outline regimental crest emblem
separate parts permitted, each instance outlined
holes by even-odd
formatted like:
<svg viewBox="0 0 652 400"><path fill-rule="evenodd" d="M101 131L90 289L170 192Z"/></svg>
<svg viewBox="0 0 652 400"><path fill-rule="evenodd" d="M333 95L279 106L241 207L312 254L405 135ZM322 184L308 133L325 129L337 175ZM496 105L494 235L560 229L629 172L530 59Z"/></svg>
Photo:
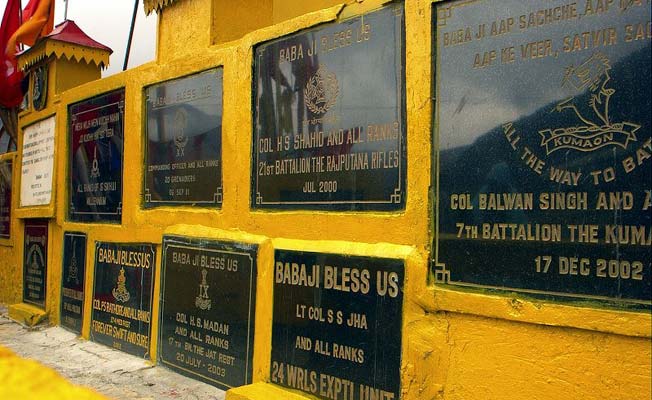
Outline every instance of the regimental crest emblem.
<svg viewBox="0 0 652 400"><path fill-rule="evenodd" d="M116 287L112 291L113 296L116 300L123 303L128 301L130 298L130 294L126 287L126 279L124 267L122 267L120 271L117 279L117 283Z"/></svg>
<svg viewBox="0 0 652 400"><path fill-rule="evenodd" d="M99 163L97 157L97 147L94 147L94 154L92 164L91 172L90 174L91 178L98 178L100 175Z"/></svg>
<svg viewBox="0 0 652 400"><path fill-rule="evenodd" d="M196 299L195 304L199 309L204 310L210 310L212 302L208 295L208 290L209 286L206 279L208 272L206 269L202 269L201 273L202 277L202 281L199 285L199 293Z"/></svg>
<svg viewBox="0 0 652 400"><path fill-rule="evenodd" d="M308 81L304 90L305 103L309 110L315 114L320 115L325 114L337 101L339 94L339 83L335 74L327 69L323 64L318 70Z"/></svg>
<svg viewBox="0 0 652 400"><path fill-rule="evenodd" d="M71 259L71 263L69 267L68 272L67 282L69 282L74 281L78 286L79 282L78 275L78 270L76 256L74 250ZM73 249L74 247L74 241L73 243Z"/></svg>
<svg viewBox="0 0 652 400"><path fill-rule="evenodd" d="M32 103L35 110L39 111L45 108L46 104L47 90L47 79L48 75L47 66L43 65L36 68L33 73Z"/></svg>
<svg viewBox="0 0 652 400"><path fill-rule="evenodd" d="M553 128L538 131L542 138L541 145L548 155L558 150L567 149L583 152L591 152L607 146L617 146L626 149L629 143L637 141L635 133L641 126L637 124L623 121L615 122L610 119L609 110L611 97L616 93L615 89L607 87L611 78L609 74L611 68L609 59L603 54L597 52L577 66L571 66L567 68L562 83L562 87L566 86L582 93L559 102L551 111L560 113L569 111L575 114L579 121L577 126Z"/></svg>
<svg viewBox="0 0 652 400"><path fill-rule="evenodd" d="M185 148L188 142L188 137L184 134L187 127L187 113L184 109L180 108L176 112L174 120L174 124L175 134L174 141L176 149L176 157L180 157L185 155Z"/></svg>
<svg viewBox="0 0 652 400"><path fill-rule="evenodd" d="M30 261L30 267L33 271L37 271L41 270L44 264L43 261L43 255L40 248L36 245L32 245L30 248L30 254L28 258Z"/></svg>

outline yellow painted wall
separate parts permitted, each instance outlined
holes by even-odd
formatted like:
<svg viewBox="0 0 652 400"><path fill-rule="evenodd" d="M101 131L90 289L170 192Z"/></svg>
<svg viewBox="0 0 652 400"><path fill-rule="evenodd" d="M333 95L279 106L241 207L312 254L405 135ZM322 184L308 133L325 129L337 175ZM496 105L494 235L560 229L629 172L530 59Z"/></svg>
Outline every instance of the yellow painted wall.
<svg viewBox="0 0 652 400"><path fill-rule="evenodd" d="M241 38L245 34L249 32L273 24L272 20L273 4L272 0L253 0L245 1L215 0L213 3L213 15L211 44L218 44Z"/></svg>
<svg viewBox="0 0 652 400"><path fill-rule="evenodd" d="M40 364L33 360L22 359L9 350L0 346L0 382L0 398L7 399L33 399L37 398L43 400L106 400L106 397L87 388L73 385L67 381L52 369Z"/></svg>
<svg viewBox="0 0 652 400"><path fill-rule="evenodd" d="M273 23L279 23L300 16L304 14L326 8L332 7L342 3L352 3L356 0L323 0L299 1L273 0Z"/></svg>
<svg viewBox="0 0 652 400"><path fill-rule="evenodd" d="M652 394L651 346L652 320L649 313L608 310L542 302L522 298L453 291L428 285L428 264L431 238L430 223L431 95L431 0L406 0L406 87L408 158L406 207L404 211L359 213L291 211L277 212L249 210L252 124L252 79L253 45L344 16L356 15L367 7L376 7L381 1L356 2L342 10L341 5L288 19L310 8L303 0L274 1L273 19L282 23L266 26L234 40L210 47L212 26L211 0L181 0L164 9L159 18L158 61L63 92L42 112L21 115L21 127L57 113L57 129L54 202L49 206L25 210L14 209L11 240L0 242L0 302L20 302L22 278L22 218L54 216L50 226L47 309L52 324L58 324L63 231L79 231L88 233L85 317L82 336L89 337L95 241L158 243L153 316L158 314L160 245L164 232L197 232L199 236L258 242L266 255L275 247L391 257L406 259L406 288L404 304L402 374L403 399L485 400L496 399L607 399L648 400ZM219 210L186 207L141 209L143 170L143 87L210 68L223 65L223 207ZM75 223L66 221L68 191L67 105L121 87L126 88L123 212L122 225ZM259 257L254 374L256 381L268 380L271 327L271 264L269 256ZM260 384L229 391L229 399L279 399L288 397L270 392L267 385ZM18 204L19 168L14 169L14 205ZM158 324L154 319L151 356L154 360Z"/></svg>
<svg viewBox="0 0 652 400"><path fill-rule="evenodd" d="M57 74L54 89L55 93L60 93L78 85L81 82L86 82L100 79L101 75L100 69L93 63L89 64L82 62L80 63L74 60L69 60L64 57L57 60L56 59L57 69L63 73ZM68 72L70 71L74 71L74 73Z"/></svg>

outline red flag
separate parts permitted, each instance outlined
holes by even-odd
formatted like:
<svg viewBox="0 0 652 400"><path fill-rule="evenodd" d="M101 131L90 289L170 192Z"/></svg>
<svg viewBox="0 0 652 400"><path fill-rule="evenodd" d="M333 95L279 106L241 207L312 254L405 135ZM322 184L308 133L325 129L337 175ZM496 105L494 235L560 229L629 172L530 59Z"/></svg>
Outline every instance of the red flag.
<svg viewBox="0 0 652 400"><path fill-rule="evenodd" d="M29 21L33 17L38 17L40 14L44 24L41 30L36 33L41 37L46 35L53 30L54 8L54 0L30 0L29 2L23 11L22 16L22 25ZM31 46L33 43L25 43Z"/></svg>
<svg viewBox="0 0 652 400"><path fill-rule="evenodd" d="M7 108L17 107L22 101L23 95L21 88L22 72L17 69L17 61L15 57L6 55L4 50L6 48L10 38L18 29L20 25L20 0L8 0L0 29L0 60L0 105ZM17 44L11 53L15 54L19 49Z"/></svg>
<svg viewBox="0 0 652 400"><path fill-rule="evenodd" d="M30 0L24 11L21 25L17 31L10 38L5 51L12 58L14 54L14 43L22 43L32 47L38 39L45 36L51 32L53 28L54 12L55 5L54 0Z"/></svg>

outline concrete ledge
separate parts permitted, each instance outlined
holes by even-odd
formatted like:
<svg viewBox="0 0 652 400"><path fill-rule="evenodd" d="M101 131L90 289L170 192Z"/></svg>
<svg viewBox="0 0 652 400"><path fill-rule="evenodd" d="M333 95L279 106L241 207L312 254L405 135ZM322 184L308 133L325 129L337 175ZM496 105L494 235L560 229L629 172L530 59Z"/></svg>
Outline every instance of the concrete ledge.
<svg viewBox="0 0 652 400"><path fill-rule="evenodd" d="M226 392L226 400L310 400L309 398L299 395L294 392L269 383L257 383L249 385L231 389Z"/></svg>
<svg viewBox="0 0 652 400"><path fill-rule="evenodd" d="M17 303L19 304L10 305L8 308L8 314L9 318L19 323L29 327L33 327L46 319L47 313L43 310L37 307L23 303Z"/></svg>

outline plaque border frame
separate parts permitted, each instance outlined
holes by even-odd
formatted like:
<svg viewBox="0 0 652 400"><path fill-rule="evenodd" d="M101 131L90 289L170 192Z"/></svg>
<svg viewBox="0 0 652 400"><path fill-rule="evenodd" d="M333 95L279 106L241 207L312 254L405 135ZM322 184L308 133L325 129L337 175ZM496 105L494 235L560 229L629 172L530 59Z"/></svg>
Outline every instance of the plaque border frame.
<svg viewBox="0 0 652 400"><path fill-rule="evenodd" d="M148 336L149 340L147 349L143 355L138 354L134 354L125 350L119 349L107 344L99 342L93 338L92 322L94 321L95 310L92 303L95 298L95 284L97 280L96 270L97 266L97 259L98 247L103 243L124 246L150 246L154 257L153 260L149 291L150 301L150 316L153 315L155 278L156 272L154 269L156 268L156 252L157 244L149 242L127 242L123 241L119 242L105 241L96 239L95 242L93 257L93 278L91 300L90 326L88 340L92 342L120 352L124 354L128 354L139 358L148 359L151 357L152 345L151 341L153 326L153 320L150 318L148 330Z"/></svg>
<svg viewBox="0 0 652 400"><path fill-rule="evenodd" d="M30 218L25 220L23 227L23 247L22 251L23 253L21 271L23 275L22 278L22 302L24 303L33 305L43 310L47 310L48 296L47 297L48 263L48 257L50 250L50 242L51 238L49 226L50 224L50 218ZM47 237L45 249L44 277L43 278L43 293L44 295L43 304L41 304L31 301L25 299L25 270L26 242L24 239L25 234L24 231L29 222L40 221L45 222L46 233Z"/></svg>
<svg viewBox="0 0 652 400"><path fill-rule="evenodd" d="M272 212L295 211L354 212L399 212L405 210L407 193L407 166L408 162L407 149L408 133L406 92L407 88L406 73L406 47L405 4L401 2L391 2L359 14L341 20L337 19L326 23L318 23L300 30L253 44L252 81L252 133L249 207L253 211L267 211ZM257 50L262 46L287 39L306 32L356 19L364 20L366 15L390 8L394 8L394 17L400 17L399 29L401 48L400 53L401 63L396 95L400 105L401 128L398 140L399 161L397 186L387 199L367 200L282 201L265 201L258 188L259 184L257 169L260 153L255 151L256 144L260 138L256 130L258 113L255 111L259 108L260 100L257 94L258 84L256 62L265 55Z"/></svg>
<svg viewBox="0 0 652 400"><path fill-rule="evenodd" d="M364 252L355 251L351 253L345 253L340 250L330 247L322 250L312 246L302 247L289 246L284 244L279 247L274 246L272 250L273 262L276 263L278 252L292 253L296 256L300 254L308 254L317 257L322 256L346 259L355 258L369 260L380 263L390 261L399 263L402 270L401 291L400 309L400 318L398 322L399 333L398 338L400 342L398 349L398 366L399 372L405 359L404 348L407 342L404 338L406 322L407 293L411 292L407 285L408 275L409 255L403 255L398 257L381 254L382 250L376 250L379 244L365 244L374 250L369 252ZM272 354L274 333L274 304L277 285L284 285L276 282L272 275L271 308L270 337L269 344L269 367L266 371L266 376L270 378L267 382L285 390L294 391L308 398L322 399L317 396L306 391L277 383L272 383L271 378L273 358ZM402 400L403 378L400 372L398 378L397 400ZM323 287L303 287L313 291L329 291ZM339 295L358 295L351 292L339 292ZM355 329L344 324L344 329ZM382 328L378 328L378 334L382 335ZM383 267L375 267L378 271L382 271ZM319 322L315 320L308 320L308 323ZM293 289L301 286L292 285ZM305 366L294 366L306 369ZM359 385L361 382L353 382ZM340 359L336 361L344 361Z"/></svg>
<svg viewBox="0 0 652 400"><path fill-rule="evenodd" d="M72 199L72 134L70 130L71 124L76 120L76 116L88 112L111 106L117 104L122 113L123 145L123 150L126 137L125 133L126 111L126 86L120 86L95 95L88 97L67 105L66 110L67 115L66 136L67 147L66 150L66 166L67 170L66 179L66 185L68 208L65 216L67 221L75 223L90 224L99 224L122 225L124 186L124 174L125 164L124 149L121 160L121 187L120 200L117 205L115 212L96 212L76 211ZM107 96L122 91L125 97L120 101L107 104L100 106L74 114L71 113L71 108L76 105L94 100L101 97ZM72 215L98 215L119 216L119 220L93 220L75 219Z"/></svg>
<svg viewBox="0 0 652 400"><path fill-rule="evenodd" d="M437 39L440 28L446 26L447 19L452 17L453 10L479 2L482 0L449 0L431 4L431 97L435 103L432 111L431 122L431 141L432 145L431 164L431 182L430 195L433 200L430 206L434 211L431 220L431 252L429 263L430 276L427 283L436 287L440 285L458 290L478 292L484 290L503 296L513 293L528 295L538 299L561 301L571 306L577 302L598 301L600 308L595 304L589 305L595 309L624 309L636 311L643 311L652 308L652 300L627 299L596 295L552 291L481 284L455 280L451 279L451 266L439 260L439 248L441 235L439 231L440 209L440 144L440 136L438 120L440 105L438 98L438 89L441 77L438 73L439 69L439 54L437 50Z"/></svg>
<svg viewBox="0 0 652 400"><path fill-rule="evenodd" d="M56 181L57 157L57 113L54 112L44 117L25 125L22 130L23 139L21 142L21 148L16 150L17 155L20 155L22 165L23 160L24 140L24 131L29 128L37 124L42 123L52 118L54 127L53 129L52 154L52 169L50 172L51 177L50 182L50 198L49 202L41 204L23 205L21 204L23 200L22 195L23 176L21 167L20 180L20 185L18 188L18 203L15 209L26 210L48 208L52 207L56 200L56 194L55 187L57 183Z"/></svg>
<svg viewBox="0 0 652 400"><path fill-rule="evenodd" d="M259 246L258 244L213 238L184 236L176 234L163 235L161 254L160 289L159 304L158 347L161 347L163 343L163 331L162 326L164 307L164 295L166 272L165 264L167 260L167 250L170 246L195 250L203 250L245 256L249 258L251 262L251 269L249 279L249 295L248 320L247 327L248 337L246 341L247 347L247 356L245 360L245 383L242 385L248 385L247 379L250 365L252 369L250 379L253 379L253 359L255 347L255 319L258 282L258 270L257 266ZM163 359L162 352L157 347L157 359L160 363L176 373L175 369L181 370L188 374L198 377L197 380L206 382L207 381L213 382L223 387L230 389L235 387L211 378L201 375L194 371L179 366ZM201 242L206 243L206 242L223 246L223 242L235 245L244 244L250 247L255 256L253 258L250 253L206 248L192 247L192 245ZM253 334L252 331L252 313L254 314L253 319ZM251 357L251 366L248 358Z"/></svg>
<svg viewBox="0 0 652 400"><path fill-rule="evenodd" d="M63 290L61 290L59 312L60 317L59 326L71 332L81 335L83 329L84 311L84 305L86 298L86 279L87 269L86 271L87 263L86 254L84 254L84 258L83 291L83 295L80 318L82 323L82 327L80 327L80 331L78 332L61 323L63 312L64 303L63 298ZM83 237L85 242L84 248L86 253L88 249L88 236L85 232L77 231L67 231L63 230L63 240L62 245L65 245L65 240L66 236L73 237ZM62 246L62 262L61 285L61 289L63 289L63 283L64 279L63 268L66 268L63 264L65 257L64 258L65 247Z"/></svg>
<svg viewBox="0 0 652 400"><path fill-rule="evenodd" d="M142 86L142 95L143 103L142 105L141 132L143 132L143 153L142 162L143 168L142 191L140 206L140 210L154 210L163 207L200 207L207 210L221 210L223 206L224 178L223 147L224 129L223 130L224 112L224 65L221 64L180 76L155 82ZM190 77L208 73L215 71L221 71L221 91L222 105L221 109L220 150L220 181L221 185L216 187L216 191L213 194L213 200L189 201L173 201L151 200L151 196L150 189L146 187L147 171L146 172L148 151L147 110L147 101L146 90L152 87L174 81L179 81Z"/></svg>

